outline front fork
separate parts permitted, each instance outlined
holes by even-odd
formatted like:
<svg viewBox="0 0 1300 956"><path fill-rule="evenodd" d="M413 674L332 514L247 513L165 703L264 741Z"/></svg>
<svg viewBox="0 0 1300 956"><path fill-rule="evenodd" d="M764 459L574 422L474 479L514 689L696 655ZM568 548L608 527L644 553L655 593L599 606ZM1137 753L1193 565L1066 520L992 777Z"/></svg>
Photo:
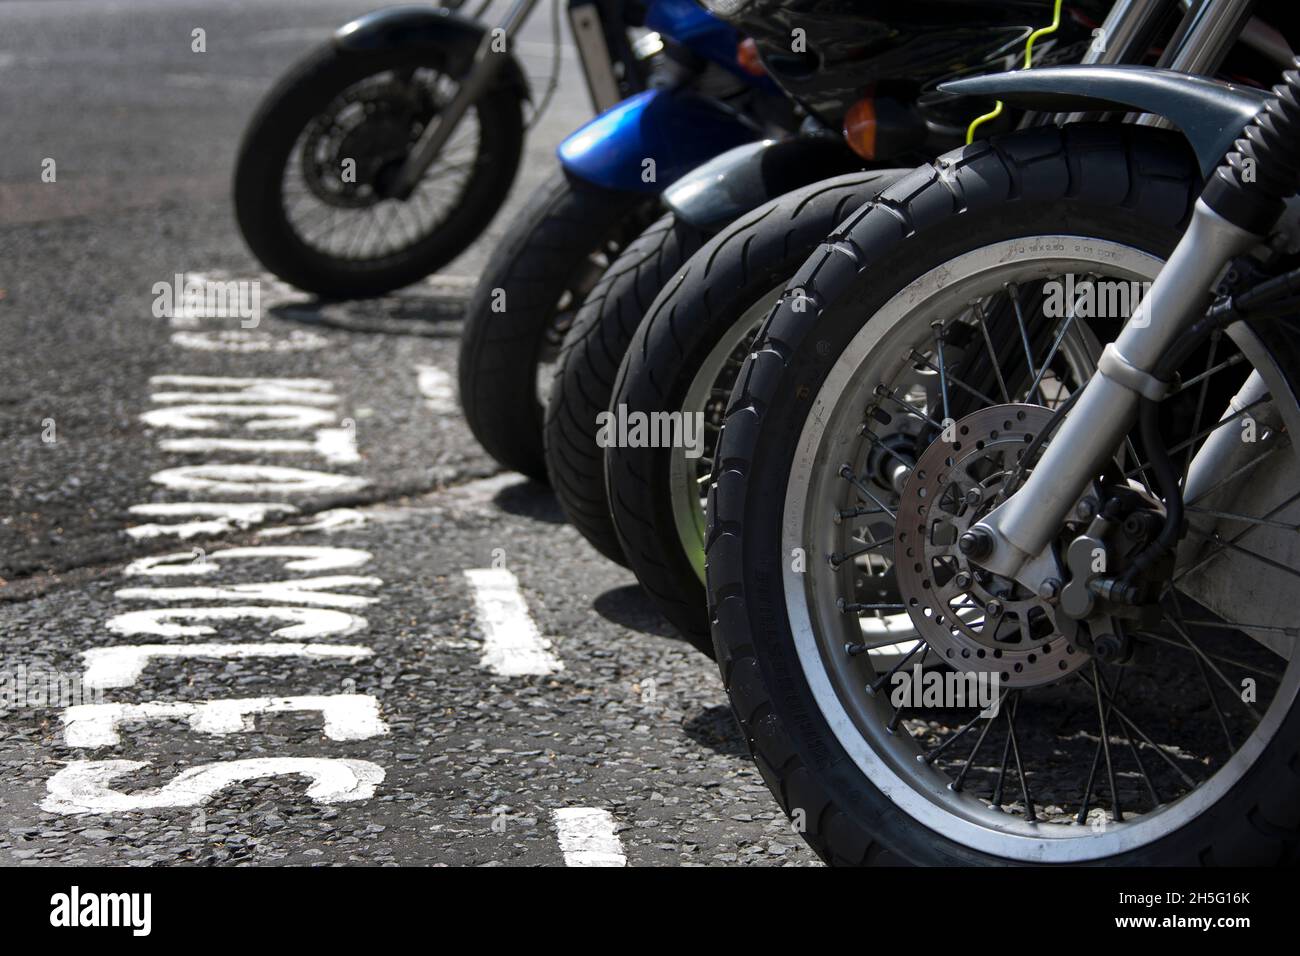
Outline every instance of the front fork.
<svg viewBox="0 0 1300 956"><path fill-rule="evenodd" d="M405 200L409 197L431 164L445 145L468 110L495 78L506 57L499 55L498 45L503 38L508 44L531 13L539 0L517 0L496 28L484 32L467 73L453 98L438 114L438 121L426 127L397 173L393 186L395 197ZM482 13L486 8L486 3L477 13Z"/></svg>
<svg viewBox="0 0 1300 956"><path fill-rule="evenodd" d="M1198 199L1191 224L1118 339L1104 349L1097 370L1021 488L974 526L975 548L984 554L977 563L994 573L1018 580L1027 569L1044 576L1047 568L1032 559L1046 551L1091 481L1100 474L1134 423L1140 398L1161 399L1168 385L1151 374L1160 358L1190 324L1204 313L1212 284L1231 259L1257 245L1261 237L1225 219ZM1040 581L1022 582L1036 590Z"/></svg>
<svg viewBox="0 0 1300 956"><path fill-rule="evenodd" d="M1296 193L1300 178L1300 61L1298 57L1266 104L1245 129L1198 199L1188 228L1146 296L1115 342L1105 348L1094 374L1022 487L964 534L961 549L980 567L1020 582L1036 593L1055 567L1050 548L1065 519L1091 481L1098 476L1133 425L1141 398L1162 399L1169 386L1152 374L1167 349L1205 312L1212 286L1232 258L1248 251L1266 237L1281 217L1285 200Z"/></svg>

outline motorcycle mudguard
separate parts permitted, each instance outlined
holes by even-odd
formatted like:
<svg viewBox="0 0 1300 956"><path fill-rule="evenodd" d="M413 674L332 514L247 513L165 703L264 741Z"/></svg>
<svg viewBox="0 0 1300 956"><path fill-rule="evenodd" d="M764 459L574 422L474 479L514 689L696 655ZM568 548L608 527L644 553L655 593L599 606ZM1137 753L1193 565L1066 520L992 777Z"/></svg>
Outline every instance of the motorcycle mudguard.
<svg viewBox="0 0 1300 956"><path fill-rule="evenodd" d="M458 77L467 73L487 28L480 23L443 8L421 6L398 6L381 9L355 19L339 28L333 35L333 44L341 51L362 55L402 48L426 50L438 56L431 58L447 75ZM511 86L524 99L531 99L528 80L514 55L508 52L503 54L506 58L495 81Z"/></svg>
<svg viewBox="0 0 1300 956"><path fill-rule="evenodd" d="M801 137L783 141L763 140L738 146L713 158L680 178L665 190L662 202L680 220L708 233L715 232L741 215L776 197L808 184L863 169L865 164L841 139L826 137Z"/></svg>
<svg viewBox="0 0 1300 956"><path fill-rule="evenodd" d="M1267 99L1267 92L1168 70L1133 66L1064 66L1032 69L951 81L939 85L941 92L1001 99L1012 106L1047 112L1133 111L1155 114L1168 120L1187 137L1204 175L1208 177L1229 150L1245 124L1251 120Z"/></svg>
<svg viewBox="0 0 1300 956"><path fill-rule="evenodd" d="M655 195L703 162L735 146L758 139L762 133L721 104L687 90L653 89L634 95L601 114L567 137L557 149L560 163L569 175L606 189Z"/></svg>

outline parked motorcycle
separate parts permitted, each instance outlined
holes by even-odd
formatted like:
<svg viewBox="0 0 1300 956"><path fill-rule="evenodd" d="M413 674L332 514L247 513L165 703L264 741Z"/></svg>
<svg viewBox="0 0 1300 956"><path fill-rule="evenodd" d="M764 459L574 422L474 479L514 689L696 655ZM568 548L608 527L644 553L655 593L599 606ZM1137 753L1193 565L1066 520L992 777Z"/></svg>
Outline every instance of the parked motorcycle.
<svg viewBox="0 0 1300 956"><path fill-rule="evenodd" d="M484 0L471 16L459 13L463 0L453 0L445 7L405 6L382 9L348 23L291 70L266 96L245 133L234 174L236 219L247 244L264 266L285 281L325 298L350 298L378 295L417 281L453 259L481 234L506 198L519 163L525 132L523 103L532 98L527 78L510 48L538 0L515 0L495 27L482 21L492 1ZM592 103L599 112L644 89L667 57L654 43L637 46L631 32L647 21L643 4L613 0L569 0L565 5ZM532 119L545 109L559 72L560 2L553 0L553 79ZM711 31L692 21L696 33L688 44L713 42Z"/></svg>
<svg viewBox="0 0 1300 956"><path fill-rule="evenodd" d="M627 353L610 406L626 416L703 413L706 432L703 456L693 460L682 447L611 446L604 453L610 514L630 566L661 611L702 650L713 653L704 592L704 535L703 496L720 418L754 329L778 299L786 280L815 248L814 206L806 206L805 194L794 194L708 246L684 268L684 277L656 300ZM1190 66L1192 51L1206 65L1222 64L1235 75L1253 67L1230 31L1213 38L1184 31L1186 48L1166 43L1166 61ZM1164 18L1151 18L1152 9L1117 3L1101 27L1101 36L1135 37L1133 17L1138 14L1151 24L1164 20L1167 34L1176 34L1178 5L1168 1ZM1121 57L1137 60L1163 34L1149 33L1140 44L1090 44L1085 59L1093 63ZM881 613L872 620L879 639L894 638L891 650L906 651L911 629L905 615ZM1001 123L1035 104L1026 97L1002 111ZM1024 112L1021 122L1035 123L1051 116L1050 112ZM889 604L897 598L888 588L873 595L876 603ZM1246 31L1269 35L1262 21L1247 21ZM822 233L829 233L842 218L821 220ZM820 215L837 215L823 206Z"/></svg>
<svg viewBox="0 0 1300 956"><path fill-rule="evenodd" d="M771 198L849 170L875 169L871 176L850 178L809 207L794 198L785 211L764 217L757 246L771 239L794 266L837 221L813 218L836 214L851 197L865 202L892 180L887 167L909 167L961 143L970 120L994 101L940 93L935 87L943 79L1000 69L1010 46L1033 31L1033 18L1046 18L1051 3L969 4L958 19L922 3L922 17L888 5L869 14L798 0L754 3L725 5L724 15L743 33L752 34L766 70L807 114L803 138L740 148L707 164L664 193L669 213L640 236L606 273L574 320L550 391L545 436L549 479L569 519L599 551L614 560L631 564L664 610L703 646L709 643L703 592L702 507L698 478L708 470L707 454L674 463L673 479L662 469L645 470L648 456L671 457L672 449L624 446L636 462L638 488L623 489L622 512L633 519L620 542L606 491L605 446L596 423L610 408L619 366L654 297L710 237L726 224ZM1070 19L1039 50L1043 62L1077 62L1093 41L1089 25L1104 14L1107 2L1077 4ZM738 290L711 290L707 315L670 321L671 335L694 336L717 315L718 297ZM692 553L685 562L664 554L652 537L669 528L686 535ZM694 358L669 345L668 368L659 370L653 389L663 388L689 368ZM650 503L651 489L671 489L672 499ZM800 251L788 245L796 236L808 245ZM1011 123L1021 114L1013 109L1000 122ZM712 358L725 365L733 348ZM683 575L690 581L683 586L670 580Z"/></svg>
<svg viewBox="0 0 1300 956"><path fill-rule="evenodd" d="M459 395L468 424L483 447L503 465L544 481L541 396L571 317L605 269L656 215L658 194L688 171L730 148L794 126L793 108L768 77L749 69L737 31L687 0L656 0L646 6L645 25L655 33L643 43L663 49L649 87L572 133L558 148L560 166L511 223L508 235L489 260L467 310L459 359Z"/></svg>
<svg viewBox="0 0 1300 956"><path fill-rule="evenodd" d="M827 198L867 185L850 179L824 181L827 190L800 190L746 218L690 260L637 326L622 314L644 312L639 303L621 304L613 293L591 297L601 308L583 310L570 337L574 342L553 387L552 414L548 420L548 456L557 493L571 519L600 550L624 557L661 611L702 650L712 653L705 599L703 494L722 410L754 329L776 300L788 277L842 217L834 202L809 202L812 196ZM1175 1L1159 4L1116 4L1099 28L1083 9L1056 4L1055 31L1022 27L1018 35L1023 45L1034 43L1036 70L1057 61L1139 61L1153 45L1165 41L1168 60L1188 67L1187 52L1197 52L1203 64L1237 66L1232 34L1212 42L1196 32L1170 44L1181 11ZM800 92L823 104L838 94L848 138L870 131L881 142L880 125L861 124L860 115L898 115L871 95L859 99L863 72L880 68L877 50L863 62L838 58L840 74L823 70L801 80ZM626 419L704 416L704 449L615 442L597 449L592 420L607 408ZM925 111L926 124L956 144L995 97L961 99L927 86L917 108ZM743 7L738 28L758 32L789 22L810 23L802 3L757 4ZM692 203L710 194L706 168L669 190L665 198L671 206L680 190ZM980 130L1050 118L1009 105L987 113L997 119ZM880 637L893 636L902 644L910 630L904 616L879 615ZM835 48L845 32L828 23L822 32L808 34L812 49ZM654 270L644 276L634 260L626 270L636 277L640 304L654 295ZM942 28L922 50L943 49L944 30L968 30L961 24ZM614 377L603 369L624 359L612 395L607 385ZM942 153L942 138L932 136L928 146ZM888 176L874 182L877 189L889 184ZM1074 33L1060 34L1066 24L1075 24ZM1045 19L1051 6L1037 8Z"/></svg>
<svg viewBox="0 0 1300 956"><path fill-rule="evenodd" d="M823 859L836 863L1234 865L1295 861L1297 839L1300 630L1290 595L1300 574L1300 467L1292 438L1300 424L1300 266L1295 197L1300 177L1300 59L1270 94L1166 70L1078 66L970 79L946 87L1067 114L1130 110L1152 118L1141 124L1076 123L1023 130L954 151L904 177L843 223L791 279L744 362L724 420L710 493L707 579L717 656L734 712L773 792ZM876 667L864 618L905 614L918 640L892 668ZM1221 4L1214 19L1250 10L1250 4ZM931 675L941 685L933 697L912 691Z"/></svg>

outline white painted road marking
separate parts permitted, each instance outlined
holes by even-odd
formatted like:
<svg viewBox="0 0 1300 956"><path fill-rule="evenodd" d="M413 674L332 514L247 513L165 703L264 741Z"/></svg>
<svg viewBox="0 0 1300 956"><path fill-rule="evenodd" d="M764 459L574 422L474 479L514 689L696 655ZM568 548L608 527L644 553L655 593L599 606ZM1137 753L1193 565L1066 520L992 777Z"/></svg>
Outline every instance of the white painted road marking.
<svg viewBox="0 0 1300 956"><path fill-rule="evenodd" d="M338 531L355 529L363 527L369 522L365 513L356 509L340 508L316 513L312 520L299 524L265 528L255 533L257 538L270 538L316 532L323 532L330 534Z"/></svg>
<svg viewBox="0 0 1300 956"><path fill-rule="evenodd" d="M256 332L241 330L225 330L221 331L177 331L172 334L171 341L180 347L209 352L259 353L279 353L322 349L330 344L328 339L315 333L302 330L291 330L287 337L277 337L265 332Z"/></svg>
<svg viewBox="0 0 1300 956"><path fill-rule="evenodd" d="M324 428L317 430L315 441L296 439L195 438L167 439L158 442L162 451L184 454L208 454L216 452L229 452L252 455L292 454L296 455L315 454L334 464L353 464L360 461L354 430L345 428Z"/></svg>
<svg viewBox="0 0 1300 956"><path fill-rule="evenodd" d="M384 770L373 762L347 759L303 758L255 758L222 762L192 768L181 773L163 787L125 793L111 789L108 785L114 778L148 766L148 762L124 760L73 761L48 781L48 794L40 805L44 811L61 814L110 813L200 805L229 784L252 779L276 776L301 775L312 779L305 794L316 803L327 804L370 799L385 776Z"/></svg>
<svg viewBox="0 0 1300 956"><path fill-rule="evenodd" d="M568 807L553 811L553 819L566 866L577 867L626 867L626 861L621 844L615 832L615 821L609 811L600 808Z"/></svg>
<svg viewBox="0 0 1300 956"><path fill-rule="evenodd" d="M206 625L187 625L170 623L178 620L227 621L240 619L290 621L292 625L275 629L271 633L277 637L305 639L349 634L366 629L368 624L365 618L335 609L279 606L275 607L246 605L240 606L183 607L179 608L154 608L117 614L107 622L108 631L127 636L145 634L162 637L190 637L214 633L215 629Z"/></svg>
<svg viewBox="0 0 1300 956"><path fill-rule="evenodd" d="M224 548L207 553L201 560L194 560L194 552L177 552L143 558L133 562L124 569L124 575L148 575L157 576L210 574L219 571L223 560L278 558L290 558L283 565L283 570L310 572L361 566L371 560L372 554L365 550L328 546L267 546Z"/></svg>
<svg viewBox="0 0 1300 956"><path fill-rule="evenodd" d="M166 469L152 475L150 481L181 491L198 491L216 494L316 493L321 492L350 493L367 486L369 481L362 478L317 471L277 466L237 464L207 464Z"/></svg>
<svg viewBox="0 0 1300 956"><path fill-rule="evenodd" d="M119 726L124 722L185 718L194 732L218 735L255 731L254 715L267 713L320 712L323 717L323 732L328 739L341 741L360 740L388 734L388 727L380 716L377 700L371 695L340 694L213 700L193 702L171 701L151 701L138 704L108 703L70 706L62 714L66 746L83 748L113 746L120 743Z"/></svg>
<svg viewBox="0 0 1300 956"><path fill-rule="evenodd" d="M353 659L373 656L371 648L359 645L338 645L290 643L233 644L227 643L118 645L87 650L80 653L84 664L83 687L88 689L129 687L135 683L152 660L159 659L212 658L223 659L297 657L312 659Z"/></svg>
<svg viewBox="0 0 1300 956"><path fill-rule="evenodd" d="M162 502L134 505L129 508L129 513L151 517L206 517L211 520L167 524L151 523L125 528L126 533L134 539L168 536L182 539L200 535L219 535L236 528L242 529L264 522L270 514L289 515L298 514L298 509L291 504L277 503Z"/></svg>
<svg viewBox="0 0 1300 956"><path fill-rule="evenodd" d="M321 379L231 378L175 375L154 377L151 384L175 389L152 395L158 407L139 416L148 426L193 432L242 431L241 437L205 434L160 440L161 450L174 453L317 454L333 465L359 462L354 421L338 421L331 383ZM370 799L386 774L378 764L362 760L278 757L222 761L184 770L163 786L126 793L111 788L114 779L150 765L137 760L73 761L48 781L42 809L59 814L110 813L198 805L234 782L271 776L307 776L311 781L306 794L320 804ZM274 602L280 606L153 608L114 616L107 624L112 633L181 637L210 634L215 628L199 622L246 620L282 623L271 634L304 639L365 630L367 619L332 608L365 606L378 598L329 591L333 588L380 587L379 577L326 575L300 579L219 586L137 587L117 591L118 600ZM185 719L194 732L213 734L253 732L257 713L320 712L325 737L341 741L362 740L389 733L374 696L340 694L303 696L73 705L62 712L66 743L73 747L106 747L121 744L120 725L128 721ZM85 689L133 686L152 660L279 658L354 660L374 656L363 646L292 643L127 644L83 651ZM153 482L172 489L225 495L352 492L369 484L364 478L321 471L263 465L210 463L166 469L151 476ZM368 551L340 548L269 546L218 550L209 562L202 550L143 559L126 567L125 575L203 575L237 559L281 558L286 571L315 572L355 567L372 559ZM133 514L198 517L213 520L138 526L127 531L135 539L166 535L180 538L263 522L269 514L296 514L291 504L231 504L220 502L139 504ZM325 338L293 332L287 339L241 332L177 332L172 341L189 347L241 351L273 351L324 346ZM318 518L320 528L356 525L359 512L341 510ZM315 430L314 441L263 435L269 431Z"/></svg>
<svg viewBox="0 0 1300 956"><path fill-rule="evenodd" d="M150 600L163 602L186 601L219 601L224 600L255 601L262 600L281 603L333 608L354 608L376 603L379 599L375 597L333 592L331 588L362 587L380 587L384 582L377 577L352 575L329 575L310 578L220 586L136 587L118 590L114 596L123 600Z"/></svg>
<svg viewBox="0 0 1300 956"><path fill-rule="evenodd" d="M450 375L442 369L431 365L416 365L418 388L429 409L440 414L458 414L458 405L455 386Z"/></svg>
<svg viewBox="0 0 1300 956"><path fill-rule="evenodd" d="M466 569L464 573L473 591L478 621L485 637L479 665L500 676L546 675L562 670L564 665L550 650L552 643L541 635L529 612L515 575L507 569Z"/></svg>
<svg viewBox="0 0 1300 956"><path fill-rule="evenodd" d="M207 403L169 406L144 412L139 416L140 420L151 427L193 431L213 431L235 427L235 423L222 421L218 419L235 419L243 422L242 427L250 431L285 430L301 430L335 423L338 415L333 410L301 405L275 404L225 404Z"/></svg>
<svg viewBox="0 0 1300 956"><path fill-rule="evenodd" d="M153 393L149 399L156 404L177 403L289 403L299 405L332 405L338 403L338 397L333 394L333 382L324 379L208 376L192 375L162 375L150 377L150 386L164 386L202 388L208 391L166 391Z"/></svg>

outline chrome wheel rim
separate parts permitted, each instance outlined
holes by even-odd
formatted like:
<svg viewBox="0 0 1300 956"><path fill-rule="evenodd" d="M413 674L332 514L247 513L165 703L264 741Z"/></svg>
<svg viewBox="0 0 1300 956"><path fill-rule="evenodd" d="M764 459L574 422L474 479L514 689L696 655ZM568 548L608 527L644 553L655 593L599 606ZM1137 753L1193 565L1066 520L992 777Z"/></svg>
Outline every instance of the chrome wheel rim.
<svg viewBox="0 0 1300 956"><path fill-rule="evenodd" d="M1116 243L1068 235L1002 242L970 252L917 279L874 314L842 354L812 404L795 453L783 509L782 554L802 547L808 555L808 572L800 574L783 561L783 588L798 659L816 702L838 740L863 774L914 820L973 850L1022 862L1078 862L1114 855L1152 842L1181 827L1222 796L1257 758L1294 700L1297 688L1296 656L1278 677L1270 702L1253 729L1208 778L1168 801L1154 801L1150 810L1118 819L1113 805L1108 818L1098 790L1098 801L1081 826L1056 813L1001 800L1002 810L972 792L969 783L945 771L944 762L924 743L937 738L895 714L886 699L855 690L864 674L877 679L868 655L846 664L844 623L832 620L845 593L843 574L829 569L823 559L842 540L824 514L832 485L846 483L835 475L841 462L855 459L854 433L861 429L867 394L885 364L899 364L898 349L914 347L915 330L935 318L959 314L971 300L994 292L1008 282L1026 284L1067 272L1088 272L1137 281L1153 278L1161 263L1145 252ZM1014 741L1019 698L1003 715L1008 725L1006 751ZM949 734L943 741L965 740L962 751L975 744L977 732ZM1104 741L1109 762L1112 733L1098 734L1098 750ZM1098 692L1098 711L1109 714Z"/></svg>
<svg viewBox="0 0 1300 956"><path fill-rule="evenodd" d="M317 254L359 263L382 260L428 239L459 205L475 167L483 161L480 123L476 107L471 106L409 197L401 199L386 195L382 181L392 178L422 130L455 94L457 83L436 71L422 68L411 71L388 71L365 78L344 90L298 135L281 176L281 203L285 219L300 242ZM344 160L352 161L352 168L344 170Z"/></svg>

